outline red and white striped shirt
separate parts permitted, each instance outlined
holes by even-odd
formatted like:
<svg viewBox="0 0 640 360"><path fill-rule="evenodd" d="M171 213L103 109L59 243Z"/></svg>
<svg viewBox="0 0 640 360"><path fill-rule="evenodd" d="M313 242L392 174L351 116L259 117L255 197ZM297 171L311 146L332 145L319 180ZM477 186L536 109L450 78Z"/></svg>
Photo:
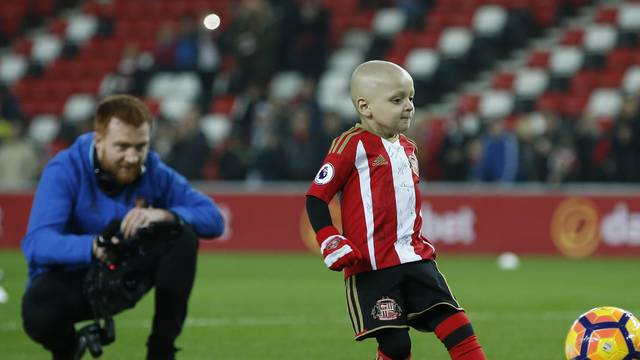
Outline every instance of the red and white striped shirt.
<svg viewBox="0 0 640 360"><path fill-rule="evenodd" d="M382 269L401 264L434 258L435 248L422 234L421 198L419 188L419 177L415 143L402 134L397 141L392 142L370 132L357 125L334 139L322 166L307 193L329 203L335 194L339 193L343 233L359 250L363 254L364 260L353 266L345 269L345 277L361 272Z"/></svg>

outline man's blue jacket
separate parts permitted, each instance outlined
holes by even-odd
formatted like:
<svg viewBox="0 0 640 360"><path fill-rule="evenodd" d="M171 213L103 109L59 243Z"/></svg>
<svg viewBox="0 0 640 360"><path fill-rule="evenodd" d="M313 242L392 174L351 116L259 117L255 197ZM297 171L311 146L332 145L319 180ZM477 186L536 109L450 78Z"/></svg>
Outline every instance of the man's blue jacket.
<svg viewBox="0 0 640 360"><path fill-rule="evenodd" d="M45 167L35 194L26 235L22 241L22 249L28 263L30 280L42 272L57 269L71 270L89 266L92 261L92 243L95 236L114 219L121 220L135 205L137 200L144 199L149 206L169 210L193 227L199 237L216 237L222 235L224 228L224 222L220 212L213 200L191 187L186 179L161 161L157 153L150 151L144 165L145 170L137 182L127 187L119 194L111 198L98 188L93 163L93 133L80 135L73 145L56 155Z"/></svg>

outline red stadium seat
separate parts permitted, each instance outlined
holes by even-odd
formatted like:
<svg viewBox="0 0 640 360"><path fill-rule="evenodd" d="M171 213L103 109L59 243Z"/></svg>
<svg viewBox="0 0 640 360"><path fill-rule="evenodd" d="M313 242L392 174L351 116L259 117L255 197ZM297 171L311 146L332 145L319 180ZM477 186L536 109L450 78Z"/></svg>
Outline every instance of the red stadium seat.
<svg viewBox="0 0 640 360"><path fill-rule="evenodd" d="M515 76L513 73L509 72L500 72L493 77L492 82L492 88L497 89L501 89L508 90L512 88L514 81Z"/></svg>
<svg viewBox="0 0 640 360"><path fill-rule="evenodd" d="M589 99L590 93L580 94L576 95L570 94L562 97L562 105L560 109L560 113L565 116L572 119L576 119L581 116L585 109Z"/></svg>
<svg viewBox="0 0 640 360"><path fill-rule="evenodd" d="M598 86L600 87L613 88L617 88L621 86L623 77L625 73L625 69L616 68L614 69L609 69L603 72L599 73L598 80Z"/></svg>
<svg viewBox="0 0 640 360"><path fill-rule="evenodd" d="M584 36L584 29L580 28L573 28L565 31L560 40L560 44L565 45L578 46L582 45Z"/></svg>
<svg viewBox="0 0 640 360"><path fill-rule="evenodd" d="M610 7L606 6L598 9L595 18L595 23L612 24L617 24L618 8L616 7Z"/></svg>
<svg viewBox="0 0 640 360"><path fill-rule="evenodd" d="M477 112L479 108L480 96L476 94L465 94L460 97L458 101L457 108L457 114L473 113Z"/></svg>
<svg viewBox="0 0 640 360"><path fill-rule="evenodd" d="M539 97L536 103L536 108L540 111L546 111L559 112L562 105L562 100L560 95L556 93L546 93Z"/></svg>
<svg viewBox="0 0 640 360"><path fill-rule="evenodd" d="M598 85L599 72L594 70L581 70L573 75L571 80L570 91L573 94L586 94L590 93L592 89Z"/></svg>
<svg viewBox="0 0 640 360"><path fill-rule="evenodd" d="M625 69L634 63L634 60L636 49L628 48L614 48L607 56L606 64L607 68L612 69Z"/></svg>
<svg viewBox="0 0 640 360"><path fill-rule="evenodd" d="M535 51L530 54L526 64L530 67L537 68L547 68L549 63L550 57L550 52L543 50L538 50L540 51Z"/></svg>

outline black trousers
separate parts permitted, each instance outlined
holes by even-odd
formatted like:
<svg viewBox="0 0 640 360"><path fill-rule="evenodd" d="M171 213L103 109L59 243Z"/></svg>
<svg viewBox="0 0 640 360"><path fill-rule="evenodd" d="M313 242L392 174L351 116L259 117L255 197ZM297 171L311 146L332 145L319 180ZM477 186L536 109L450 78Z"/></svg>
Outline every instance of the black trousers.
<svg viewBox="0 0 640 360"><path fill-rule="evenodd" d="M53 354L53 359L71 359L77 344L75 323L95 318L87 298L83 293L83 280L87 269L75 271L53 270L35 277L24 295L22 302L22 316L24 330L33 340L42 345ZM176 339L181 332L187 313L188 302L195 277L198 245L198 238L191 226L185 225L180 237L174 244L173 248L150 267L155 289L155 309L151 333L147 343L148 350L147 359L173 359L176 351L174 344Z"/></svg>

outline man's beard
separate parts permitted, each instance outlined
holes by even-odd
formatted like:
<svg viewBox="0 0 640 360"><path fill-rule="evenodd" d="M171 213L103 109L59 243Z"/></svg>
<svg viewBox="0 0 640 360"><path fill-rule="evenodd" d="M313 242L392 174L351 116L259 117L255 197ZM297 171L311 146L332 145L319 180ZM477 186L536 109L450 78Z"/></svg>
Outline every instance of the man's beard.
<svg viewBox="0 0 640 360"><path fill-rule="evenodd" d="M112 175L113 177L119 184L126 185L130 184L136 181L140 175L142 171L142 163L135 164L131 164L125 165L121 163L111 163L107 161L104 161L104 165L102 162L100 165L102 169ZM106 156L103 156L103 159L106 159Z"/></svg>

